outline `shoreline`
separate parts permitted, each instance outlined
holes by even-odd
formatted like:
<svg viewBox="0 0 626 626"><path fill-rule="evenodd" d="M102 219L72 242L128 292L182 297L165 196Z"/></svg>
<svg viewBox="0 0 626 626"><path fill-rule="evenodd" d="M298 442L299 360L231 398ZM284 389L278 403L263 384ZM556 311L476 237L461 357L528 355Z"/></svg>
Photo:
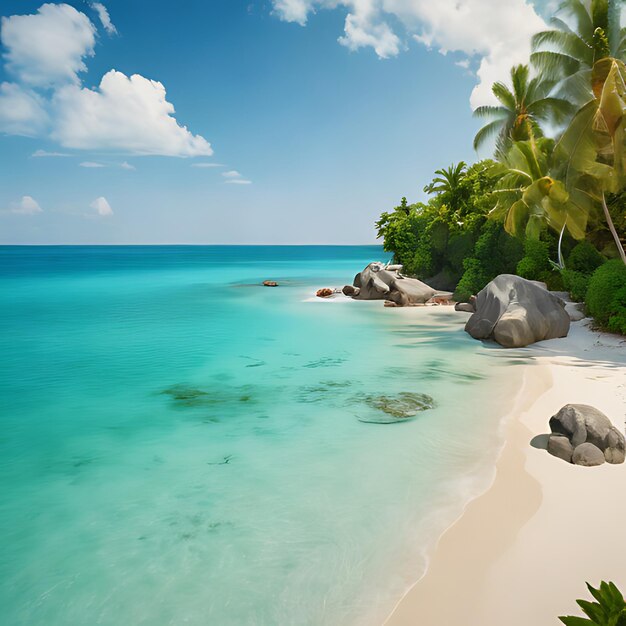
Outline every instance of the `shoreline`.
<svg viewBox="0 0 626 626"><path fill-rule="evenodd" d="M523 349L506 351L511 356L533 357L531 362L508 371L523 378L511 410L501 419L505 437L497 459L493 481L486 491L469 501L458 518L441 534L424 573L408 590L384 623L388 626L448 626L456 622L488 626L500 626L504 615L513 626L556 625L558 615L579 614L574 600L586 596L585 581L613 580L622 590L626 589L626 546L621 545L622 530L620 521L626 517L626 501L621 497L626 483L626 466L605 464L591 469L570 465L531 445L533 437L549 432L548 420L564 403L590 403L606 413L622 431L626 398L624 339L588 329L588 320L573 324L567 338L545 341Z"/></svg>

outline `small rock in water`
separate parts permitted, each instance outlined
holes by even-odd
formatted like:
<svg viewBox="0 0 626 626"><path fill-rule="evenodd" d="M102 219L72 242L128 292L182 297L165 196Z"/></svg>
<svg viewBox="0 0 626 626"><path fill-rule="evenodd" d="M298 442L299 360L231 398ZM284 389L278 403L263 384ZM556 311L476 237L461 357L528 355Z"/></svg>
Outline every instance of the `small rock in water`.
<svg viewBox="0 0 626 626"><path fill-rule="evenodd" d="M316 296L322 298L327 298L333 295L334 291L332 289L328 288L321 288L323 289L319 289L316 293Z"/></svg>
<svg viewBox="0 0 626 626"><path fill-rule="evenodd" d="M364 399L367 405L386 415L362 416L358 418L361 421L375 423L393 423L406 420L413 417L418 413L434 407L434 399L426 394L406 392L402 392L395 396L388 396L384 395L374 396L368 396Z"/></svg>
<svg viewBox="0 0 626 626"><path fill-rule="evenodd" d="M275 281L270 280L266 280L264 281L263 282L263 286L270 287L277 287L278 285L279 284Z"/></svg>

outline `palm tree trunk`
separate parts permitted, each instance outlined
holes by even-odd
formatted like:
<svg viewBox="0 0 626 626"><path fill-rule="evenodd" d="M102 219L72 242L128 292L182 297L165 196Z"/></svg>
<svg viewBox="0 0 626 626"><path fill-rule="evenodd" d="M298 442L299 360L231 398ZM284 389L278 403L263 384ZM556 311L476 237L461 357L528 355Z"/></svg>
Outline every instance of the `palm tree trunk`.
<svg viewBox="0 0 626 626"><path fill-rule="evenodd" d="M602 194L602 203L603 209L608 226L616 244L620 257L624 264L626 264L626 254L612 220L610 214L606 201L604 191Z"/></svg>

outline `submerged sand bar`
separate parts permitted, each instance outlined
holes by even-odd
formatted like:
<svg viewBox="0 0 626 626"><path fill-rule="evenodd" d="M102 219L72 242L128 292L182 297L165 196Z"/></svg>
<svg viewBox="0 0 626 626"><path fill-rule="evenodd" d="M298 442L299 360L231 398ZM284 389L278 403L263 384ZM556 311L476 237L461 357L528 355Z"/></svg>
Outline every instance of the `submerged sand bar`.
<svg viewBox="0 0 626 626"><path fill-rule="evenodd" d="M549 432L548 420L564 403L589 403L604 412L623 433L626 408L626 341L620 337L592 332L584 321L573 324L568 337L543 342L516 352L535 356L528 364L510 371L521 378L521 386L507 420L505 444L498 461L494 483L483 495L469 503L461 517L441 537L425 575L407 593L386 622L386 626L450 626L457 623L472 626L555 626L561 614L580 615L574 599L587 596L585 581L611 580L626 592L626 542L623 529L626 518L626 465L610 465L588 468L570 465L531 445L533 437Z"/></svg>

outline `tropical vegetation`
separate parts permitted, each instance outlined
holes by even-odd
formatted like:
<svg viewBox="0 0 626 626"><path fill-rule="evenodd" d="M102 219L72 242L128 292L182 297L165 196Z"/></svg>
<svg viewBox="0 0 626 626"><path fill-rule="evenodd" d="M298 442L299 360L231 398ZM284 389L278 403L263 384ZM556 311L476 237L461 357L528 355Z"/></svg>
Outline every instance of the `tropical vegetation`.
<svg viewBox="0 0 626 626"><path fill-rule="evenodd" d="M548 29L533 36L530 62L512 67L509 84L496 82L492 89L498 105L477 107L474 115L486 122L473 139L475 148L493 145L494 156L469 166L462 162L436 171L433 181L424 188L428 201L409 204L404 197L399 206L382 214L376 225L385 249L394 253L395 262L403 264L406 271L441 289L454 289L456 299L469 298L499 273L511 273L546 282L551 289L567 289L575 300L584 301L600 327L626 333L626 42L626 29L620 26L622 0L563 0Z"/></svg>
<svg viewBox="0 0 626 626"><path fill-rule="evenodd" d="M559 617L560 621L567 626L626 626L626 602L622 594L613 582L602 582L597 589L587 583L587 587L595 602L580 599L576 601L579 606L587 617L567 616Z"/></svg>

